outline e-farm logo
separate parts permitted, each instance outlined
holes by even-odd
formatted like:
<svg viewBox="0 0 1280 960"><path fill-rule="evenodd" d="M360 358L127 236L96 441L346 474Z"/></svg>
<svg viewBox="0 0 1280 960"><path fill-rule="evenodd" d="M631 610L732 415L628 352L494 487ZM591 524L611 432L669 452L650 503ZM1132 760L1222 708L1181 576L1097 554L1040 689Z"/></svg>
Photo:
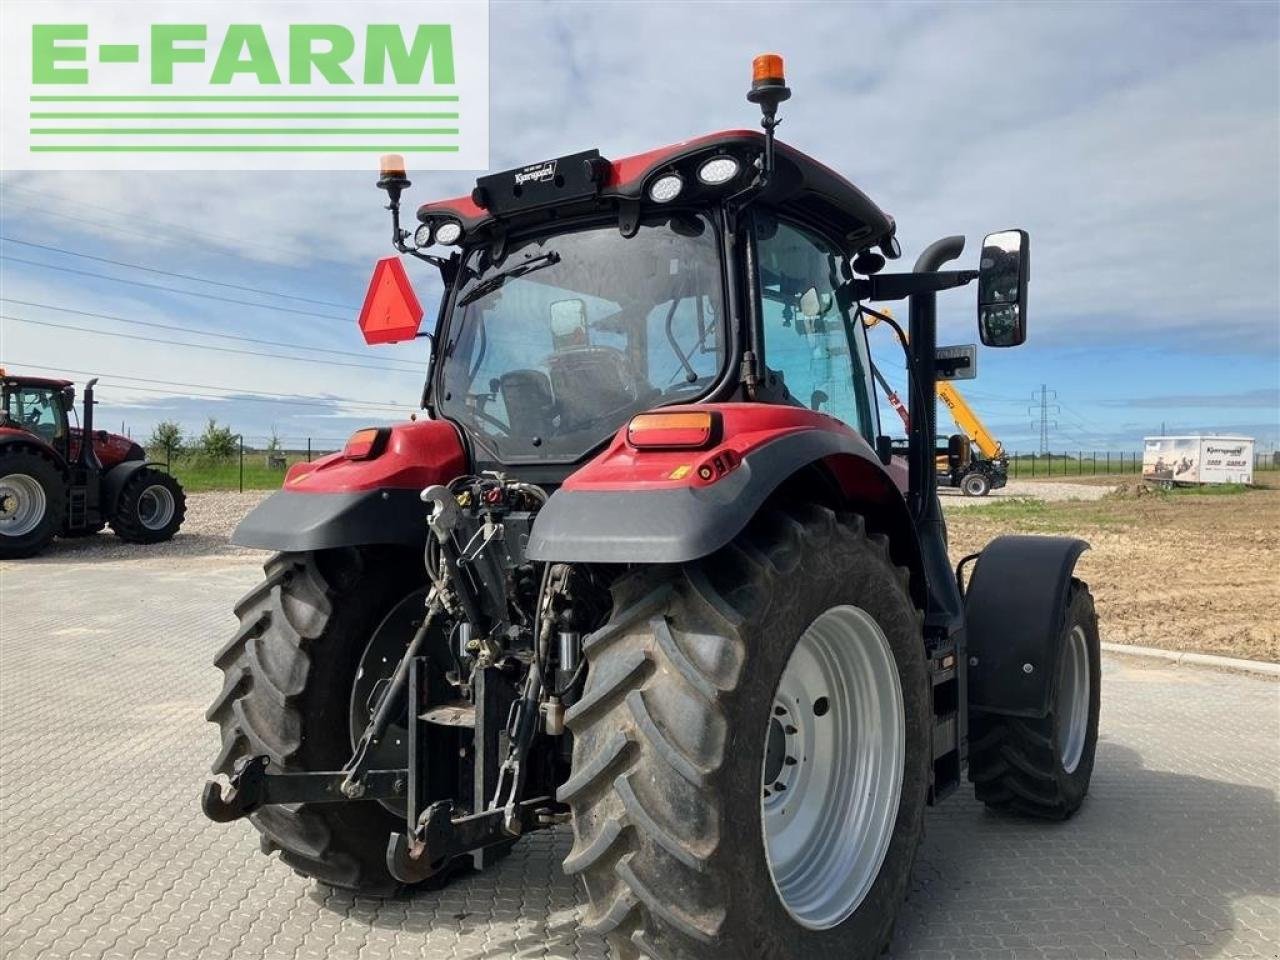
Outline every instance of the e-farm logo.
<svg viewBox="0 0 1280 960"><path fill-rule="evenodd" d="M3 24L2 104L0 166L5 169L375 169L379 153L404 153L413 169L483 169L488 167L488 7L486 2L432 2L425 0L218 2L7 0L0 8Z"/></svg>

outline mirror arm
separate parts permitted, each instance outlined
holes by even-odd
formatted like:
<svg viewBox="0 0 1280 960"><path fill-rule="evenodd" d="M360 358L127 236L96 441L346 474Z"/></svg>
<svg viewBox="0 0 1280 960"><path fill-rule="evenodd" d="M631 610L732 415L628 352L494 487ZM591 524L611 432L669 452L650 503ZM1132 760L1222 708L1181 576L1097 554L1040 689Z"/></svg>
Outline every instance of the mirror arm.
<svg viewBox="0 0 1280 960"><path fill-rule="evenodd" d="M842 285L841 290L848 288L845 295L849 301L866 300L877 302L899 300L920 294L931 293L963 286L978 278L978 270L954 270L946 271L878 274L865 279L854 279Z"/></svg>

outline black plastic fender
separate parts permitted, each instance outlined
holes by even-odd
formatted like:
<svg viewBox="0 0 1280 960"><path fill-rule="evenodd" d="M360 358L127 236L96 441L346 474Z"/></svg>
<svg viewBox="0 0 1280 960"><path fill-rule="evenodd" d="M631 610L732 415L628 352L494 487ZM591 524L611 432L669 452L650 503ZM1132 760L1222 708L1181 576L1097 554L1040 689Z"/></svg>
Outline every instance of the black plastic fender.
<svg viewBox="0 0 1280 960"><path fill-rule="evenodd" d="M246 516L232 533L231 542L236 545L286 552L296 552L365 545L398 544L421 548L426 539L428 506L421 501L417 489L378 489L366 491L335 493L304 493L281 490L271 495Z"/></svg>
<svg viewBox="0 0 1280 960"><path fill-rule="evenodd" d="M139 459L126 459L107 470L103 475L101 490L101 514L104 519L114 516L119 497L123 489L132 476L138 471L145 468L152 468L167 472L165 464Z"/></svg>
<svg viewBox="0 0 1280 960"><path fill-rule="evenodd" d="M918 543L904 499L874 452L862 439L831 431L803 430L784 434L746 453L738 467L710 486L691 486L657 490L557 490L536 516L525 555L537 561L604 563L681 563L707 556L727 544L742 530L770 496L801 469L821 461L842 460L861 488L854 505L871 502L872 521L891 536L896 561L912 568L914 588L923 589Z"/></svg>
<svg viewBox="0 0 1280 960"><path fill-rule="evenodd" d="M980 554L965 594L965 616L967 632L969 709L1016 716L1045 717L1057 666L1062 631L1074 568L1080 555L1090 546L1083 540L1066 537L1028 536L1001 536L992 541Z"/></svg>

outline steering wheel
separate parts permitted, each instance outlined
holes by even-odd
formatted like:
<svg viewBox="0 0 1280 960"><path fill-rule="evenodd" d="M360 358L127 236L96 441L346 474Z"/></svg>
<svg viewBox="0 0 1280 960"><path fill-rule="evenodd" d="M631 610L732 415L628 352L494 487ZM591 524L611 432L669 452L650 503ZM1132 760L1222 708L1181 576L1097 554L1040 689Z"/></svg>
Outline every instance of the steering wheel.
<svg viewBox="0 0 1280 960"><path fill-rule="evenodd" d="M499 419L485 411L480 402L468 404L467 408L477 420L483 421L498 429L504 436L509 437L513 436L510 426L504 423ZM467 399L487 402L493 398L491 394L470 394Z"/></svg>

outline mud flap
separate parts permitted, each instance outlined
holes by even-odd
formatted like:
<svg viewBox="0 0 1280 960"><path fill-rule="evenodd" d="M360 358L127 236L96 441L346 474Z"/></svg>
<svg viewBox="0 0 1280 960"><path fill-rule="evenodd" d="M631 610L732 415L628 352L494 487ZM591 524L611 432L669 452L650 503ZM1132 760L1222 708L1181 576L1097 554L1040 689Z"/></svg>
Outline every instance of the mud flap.
<svg viewBox="0 0 1280 960"><path fill-rule="evenodd" d="M1047 715L1073 572L1080 554L1089 547L1085 541L1067 537L1005 536L993 540L980 554L965 594L968 667L968 711L1037 718Z"/></svg>

